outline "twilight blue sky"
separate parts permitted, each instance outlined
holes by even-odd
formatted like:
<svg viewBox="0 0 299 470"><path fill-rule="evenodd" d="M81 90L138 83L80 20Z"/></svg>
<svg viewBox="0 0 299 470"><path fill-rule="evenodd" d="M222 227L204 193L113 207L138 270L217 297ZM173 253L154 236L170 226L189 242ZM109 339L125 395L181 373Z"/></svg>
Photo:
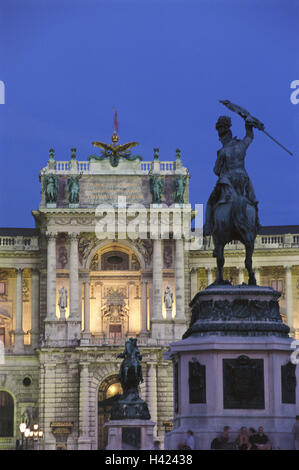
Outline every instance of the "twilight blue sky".
<svg viewBox="0 0 299 470"><path fill-rule="evenodd" d="M266 130L296 154L292 157L257 130L254 141L247 154L246 167L253 182L260 205L261 225L299 224L298 210L299 190L299 105L292 105L290 83L299 78L299 2L295 0L74 0L0 0L0 78L6 85L6 103L0 106L0 226L34 227L31 210L38 208L40 196L38 173L48 160L48 148L54 147L57 160L69 160L71 147L77 147L78 160L85 160L93 151L92 140L111 141L113 106L118 109L120 143L135 140L140 143L138 151L147 161L152 159L154 147L160 147L160 160L173 160L176 147L181 147L183 162L191 172L191 203L205 203L216 181L213 168L219 143L215 129L216 120L220 114L231 114L234 134L242 138L244 132L242 119L226 110L217 99L228 99L244 107L265 123Z"/></svg>

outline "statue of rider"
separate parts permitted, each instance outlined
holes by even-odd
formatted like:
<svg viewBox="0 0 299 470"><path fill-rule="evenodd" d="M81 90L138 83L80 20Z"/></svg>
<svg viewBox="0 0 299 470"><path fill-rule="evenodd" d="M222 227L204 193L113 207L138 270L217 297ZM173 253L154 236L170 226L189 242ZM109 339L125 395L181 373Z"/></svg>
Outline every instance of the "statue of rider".
<svg viewBox="0 0 299 470"><path fill-rule="evenodd" d="M231 201L233 196L244 196L250 204L256 207L257 219L258 222L258 205L252 183L248 175L244 165L246 151L253 140L253 131L254 123L249 116L245 121L246 136L241 140L232 137L230 117L224 116L220 116L216 124L219 138L222 144L222 148L217 151L217 159L214 168L214 172L218 177L217 182L209 198L206 209L206 213L203 236L211 234L213 230L213 211L216 205Z"/></svg>

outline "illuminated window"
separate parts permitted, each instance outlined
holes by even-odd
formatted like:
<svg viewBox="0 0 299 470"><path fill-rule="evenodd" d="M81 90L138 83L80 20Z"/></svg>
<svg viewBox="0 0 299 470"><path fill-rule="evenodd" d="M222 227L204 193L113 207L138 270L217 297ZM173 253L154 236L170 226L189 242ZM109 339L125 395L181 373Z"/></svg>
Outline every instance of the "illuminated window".
<svg viewBox="0 0 299 470"><path fill-rule="evenodd" d="M14 409L14 404L12 396L8 393L4 391L0 391L0 437L13 437L13 429Z"/></svg>

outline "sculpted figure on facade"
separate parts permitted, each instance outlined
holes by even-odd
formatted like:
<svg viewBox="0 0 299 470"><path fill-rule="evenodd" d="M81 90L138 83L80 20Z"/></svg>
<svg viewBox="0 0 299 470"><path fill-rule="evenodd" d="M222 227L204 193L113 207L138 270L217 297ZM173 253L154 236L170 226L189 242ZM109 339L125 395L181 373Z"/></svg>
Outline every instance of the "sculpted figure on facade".
<svg viewBox="0 0 299 470"><path fill-rule="evenodd" d="M152 196L153 200L151 201L155 204L161 204L162 196L164 191L165 183L164 177L159 176L151 174L150 175L149 181L150 185L150 189Z"/></svg>
<svg viewBox="0 0 299 470"><path fill-rule="evenodd" d="M67 290L64 286L60 289L59 290L59 296L58 305L60 310L60 314L63 316L67 307L68 301L68 297Z"/></svg>
<svg viewBox="0 0 299 470"><path fill-rule="evenodd" d="M182 204L184 203L184 196L186 185L187 179L187 175L179 175L174 179L175 195L175 203Z"/></svg>
<svg viewBox="0 0 299 470"><path fill-rule="evenodd" d="M164 293L164 301L166 309L172 309L173 303L173 293L171 288L168 284L167 286Z"/></svg>
<svg viewBox="0 0 299 470"><path fill-rule="evenodd" d="M58 176L53 174L49 174L44 176L43 185L43 192L45 193L45 197L46 203L56 203L57 201L59 183Z"/></svg>
<svg viewBox="0 0 299 470"><path fill-rule="evenodd" d="M78 204L79 202L79 193L80 189L79 185L79 181L81 177L81 174L80 176L76 176L72 175L67 181L67 187L69 194L69 203L72 204Z"/></svg>

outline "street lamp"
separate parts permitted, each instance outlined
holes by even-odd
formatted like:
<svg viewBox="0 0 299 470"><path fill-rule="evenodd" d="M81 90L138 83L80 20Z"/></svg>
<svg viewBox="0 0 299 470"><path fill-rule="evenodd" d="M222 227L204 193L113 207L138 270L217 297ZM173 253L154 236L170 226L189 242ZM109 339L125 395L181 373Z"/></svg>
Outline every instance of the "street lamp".
<svg viewBox="0 0 299 470"><path fill-rule="evenodd" d="M22 451L23 449L24 439L24 435L26 428L26 424L27 423L23 422L19 425L19 429L21 433L22 437Z"/></svg>
<svg viewBox="0 0 299 470"><path fill-rule="evenodd" d="M30 429L28 428L26 428L24 432L24 435L26 439L26 451L28 447L28 438L30 434Z"/></svg>
<svg viewBox="0 0 299 470"><path fill-rule="evenodd" d="M34 441L34 450L38 450L38 445L39 439L42 439L43 437L43 431L39 430L39 426L38 424L34 424L32 434Z"/></svg>

